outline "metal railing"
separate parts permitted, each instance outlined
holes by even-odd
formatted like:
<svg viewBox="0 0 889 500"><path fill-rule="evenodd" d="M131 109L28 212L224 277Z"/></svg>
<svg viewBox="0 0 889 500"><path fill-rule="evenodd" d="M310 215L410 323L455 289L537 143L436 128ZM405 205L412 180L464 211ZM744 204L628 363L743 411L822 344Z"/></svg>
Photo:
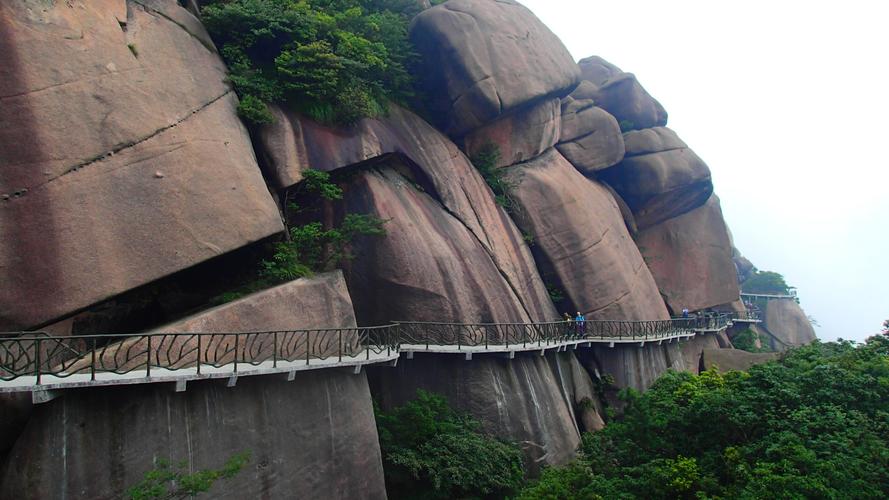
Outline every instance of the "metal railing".
<svg viewBox="0 0 889 500"><path fill-rule="evenodd" d="M308 366L333 366L347 362L377 362L397 356L403 347L432 346L510 349L561 346L586 342L645 342L692 336L698 333L722 329L730 325L730 314L651 321L574 320L543 323L483 323L477 324L400 322L387 326L242 333L155 333L131 335L83 335L54 337L42 332L0 333L0 383L28 377L28 385L56 384L72 377L85 385L114 375L147 380L162 374L187 371L186 376L199 379L204 372L235 374L260 367L269 372L291 369L297 364Z"/></svg>
<svg viewBox="0 0 889 500"><path fill-rule="evenodd" d="M0 380L9 381L25 376L33 376L38 386L46 376L62 379L78 375L89 375L89 380L95 381L98 374L113 374L122 375L143 372L146 378L150 378L153 370L174 371L188 369L200 375L202 370L227 367L235 374L240 367L267 365L272 369L283 363L304 363L309 365L316 361L353 359L363 357L369 360L373 354L398 353L397 335L392 325L378 327L348 328L242 333L156 333L121 336L115 335L92 335L53 337L41 332L28 332L16 334L0 334Z"/></svg>
<svg viewBox="0 0 889 500"><path fill-rule="evenodd" d="M741 312L733 312L731 316L733 321L744 322L760 322L762 319L760 310L755 309L748 309Z"/></svg>

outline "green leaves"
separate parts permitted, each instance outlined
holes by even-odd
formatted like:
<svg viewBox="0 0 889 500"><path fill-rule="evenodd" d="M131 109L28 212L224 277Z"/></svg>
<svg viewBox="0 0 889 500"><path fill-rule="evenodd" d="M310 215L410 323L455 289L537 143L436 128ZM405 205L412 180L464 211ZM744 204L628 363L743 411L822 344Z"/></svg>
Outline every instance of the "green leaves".
<svg viewBox="0 0 889 500"><path fill-rule="evenodd" d="M459 414L450 408L443 397L419 390L416 399L389 412L375 408L388 492L391 498L418 498L431 499L503 497L516 490L523 481L521 453L516 445L499 441L481 432L479 424L467 416Z"/></svg>
<svg viewBox="0 0 889 500"><path fill-rule="evenodd" d="M207 492L217 480L234 478L250 460L250 452L243 452L230 457L220 469L213 469L201 470L191 473L187 472L187 462L181 462L174 465L166 460L158 459L155 468L146 472L142 480L127 491L127 496L132 500L174 499L185 498L190 498L201 493Z"/></svg>
<svg viewBox="0 0 889 500"><path fill-rule="evenodd" d="M535 494L526 498L586 498L590 490L606 498L885 498L889 491L889 374L889 339L878 335L859 347L849 342L819 343L789 351L780 361L752 367L748 373L707 371L697 376L686 373L667 372L644 394L630 394L623 417L611 422L600 433L584 435L581 460L569 467L552 469L528 490Z"/></svg>
<svg viewBox="0 0 889 500"><path fill-rule="evenodd" d="M784 295L789 294L795 288L788 285L782 275L778 273L770 271L762 271L756 270L750 277L741 284L743 293L762 294L771 294Z"/></svg>
<svg viewBox="0 0 889 500"><path fill-rule="evenodd" d="M408 39L408 22L418 9L414 0L218 0L203 8L202 18L230 69L230 79L242 100L248 97L266 102L283 101L321 122L347 124L365 117L384 114L388 100L404 102L413 95L413 81L408 70L417 57ZM256 114L245 113L241 114L251 123Z"/></svg>

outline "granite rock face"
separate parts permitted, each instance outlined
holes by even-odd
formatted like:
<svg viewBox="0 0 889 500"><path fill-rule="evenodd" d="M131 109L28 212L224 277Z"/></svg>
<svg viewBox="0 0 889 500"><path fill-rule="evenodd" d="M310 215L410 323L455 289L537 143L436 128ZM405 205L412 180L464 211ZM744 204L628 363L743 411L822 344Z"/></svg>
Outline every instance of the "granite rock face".
<svg viewBox="0 0 889 500"><path fill-rule="evenodd" d="M590 349L582 349L577 351L577 355L581 363L590 371L597 371L602 375L608 375L612 377L616 388L625 388L629 387L642 391L650 387L658 377L670 369L677 370L682 370L686 368L686 363L683 357L682 350L677 342L661 344L649 343L642 347L637 344L617 344L612 348L602 345L596 344Z"/></svg>
<svg viewBox="0 0 889 500"><path fill-rule="evenodd" d="M557 148L578 170L588 175L618 163L624 158L624 146L619 124L615 118L602 109L594 105L591 99L577 100L569 96L562 101L562 129Z"/></svg>
<svg viewBox="0 0 889 500"><path fill-rule="evenodd" d="M384 324L395 320L471 322L522 322L551 320L557 316L532 261L522 270L520 288L513 287L486 248L471 230L430 195L419 190L409 176L400 162L394 159L384 166L357 174L345 188L342 211L368 213L387 221L385 237L361 237L354 245L360 249L344 269L359 320L363 324ZM520 289L537 290L536 300L520 293ZM522 244L521 235L514 231L515 245Z"/></svg>
<svg viewBox="0 0 889 500"><path fill-rule="evenodd" d="M777 359L778 353L752 353L737 349L714 349L708 348L703 350L702 357L703 365L705 369L715 368L722 372L733 371L748 371L753 365L762 364Z"/></svg>
<svg viewBox="0 0 889 500"><path fill-rule="evenodd" d="M731 303L737 300L740 293L728 235L718 199L713 195L706 204L681 216L663 222L655 226L640 230L636 242L669 308L676 314L685 308L694 311Z"/></svg>
<svg viewBox="0 0 889 500"><path fill-rule="evenodd" d="M571 353L549 353L545 357L535 353L524 353L511 360L489 356L478 357L469 362L458 356L417 354L414 360L401 360L395 369L377 369L370 375L372 391L384 408L403 404L415 397L418 388L442 394L456 408L469 413L481 422L486 431L503 438L518 442L525 452L527 472L536 476L543 465L562 464L571 461L580 442L576 410L582 400L595 398L592 382ZM588 421L595 427L602 420L597 414Z"/></svg>
<svg viewBox="0 0 889 500"><path fill-rule="evenodd" d="M495 201L493 194L479 173L455 144L416 115L393 105L387 118L363 120L354 126L342 128L326 127L292 113L276 112L276 124L261 131L260 147L280 185L288 186L297 181L306 168L331 171L357 164L368 165L395 156L400 158L396 163L408 165L410 182L398 180L398 184L419 185L430 195L421 202L417 200L385 206L386 196L363 195L364 201L354 201L357 212L375 209L371 206L379 202L381 212L393 211L393 221L387 225L387 232L392 232L397 224L415 224L414 202L438 204L428 220L439 220L441 211L447 212L448 225L462 225L488 256L485 260L494 262L497 272L503 276L512 292L507 296L496 298L494 302L512 301L517 296L521 302L524 316L542 320L552 319L554 314L549 297L536 269L533 258L514 223ZM420 248L425 246L423 233L446 233L452 229L416 226L415 234L404 234ZM385 272L395 277L401 271L396 260L385 264L390 268ZM437 273L436 268L427 269L415 268L415 275L418 279L428 272ZM393 187L381 181L374 183L375 188L389 190ZM469 269L474 263L463 262L458 265ZM411 249L404 258L416 258ZM359 295L353 290L356 308ZM388 317L380 320L386 323L396 318ZM382 298L373 291L367 291L372 296ZM471 315L455 321L471 320ZM448 294L443 300L455 300ZM395 241L390 235L385 240ZM446 273L441 278L447 282Z"/></svg>
<svg viewBox="0 0 889 500"><path fill-rule="evenodd" d="M280 217L258 169L247 132L235 114L236 97L224 81L226 70L196 19L174 2L134 2L99 0L92 2L58 2L40 9L27 0L14 0L0 6L0 53L4 53L4 71L0 73L0 233L15 236L0 241L0 331L39 326L108 298L281 231Z"/></svg>
<svg viewBox="0 0 889 500"><path fill-rule="evenodd" d="M544 100L501 117L467 135L462 141L464 150L471 159L490 144L496 146L499 152L499 161L496 166L503 167L529 160L541 154L555 144L561 135L560 102L558 98Z"/></svg>
<svg viewBox="0 0 889 500"><path fill-rule="evenodd" d="M186 461L188 471L221 467L230 456L249 450L251 459L232 481L219 481L208 493L209 497L224 499L263 498L304 498L309 499L354 498L379 499L386 495L377 433L366 376L330 370L299 373L293 383L278 377L242 377L235 388L227 388L223 382L209 381L190 383L186 392L180 394L161 384L81 390L36 407L26 428L0 471L0 497L23 499L66 498L115 499L123 497L127 489L141 480L144 473L154 468L156 460Z"/></svg>
<svg viewBox="0 0 889 500"><path fill-rule="evenodd" d="M68 392L63 397L34 407L31 417L0 472L0 498L119 498L163 457L174 463L187 459L189 470L220 467L227 458L243 451L251 451L251 461L235 480L218 484L209 492L213 498L385 498L385 484L372 404L365 374L355 375L334 369L299 373L293 382L284 382L284 375L241 377L235 388L227 388L222 381L189 382L187 391L179 394L163 384L94 388ZM159 331L194 332L246 332L355 326L355 317L341 272L332 272L275 287L162 327ZM227 359L210 359L219 351L205 344L201 358L224 363ZM155 361L162 365L179 346L171 344L164 358ZM110 348L105 355L123 352Z"/></svg>
<svg viewBox="0 0 889 500"><path fill-rule="evenodd" d="M644 89L633 74L622 72L619 68L596 56L582 60L578 63L581 69L583 80L592 84L595 88L590 87L589 91L577 95L590 98L624 124L623 129L642 129L666 125L668 116L664 107Z"/></svg>
<svg viewBox="0 0 889 500"><path fill-rule="evenodd" d="M525 7L512 0L451 0L423 12L414 18L410 28L410 36L422 58L428 96L431 100L431 114L440 118L437 125L449 135L460 136L493 120L500 115L542 96L564 96L578 83L580 72L572 57L559 39Z"/></svg>
<svg viewBox="0 0 889 500"><path fill-rule="evenodd" d="M582 311L591 319L653 320L669 318L654 281L626 228L618 206L609 192L597 182L585 178L555 150L551 151L533 161L508 168L506 179L513 185L512 196L520 207L516 219L522 230L533 238L535 255L544 280L564 290L572 311Z"/></svg>
<svg viewBox="0 0 889 500"><path fill-rule="evenodd" d="M621 163L600 173L600 178L611 185L623 197L634 212L637 224L641 228L649 227L687 212L705 203L713 191L709 167L672 131L664 127L660 127L625 133L623 138L626 154Z"/></svg>
<svg viewBox="0 0 889 500"><path fill-rule="evenodd" d="M779 351L785 350L789 347L809 344L817 338L814 330L804 311L795 300L784 299L766 301L764 311L764 321L762 325L770 335L765 337L771 345L772 349Z"/></svg>

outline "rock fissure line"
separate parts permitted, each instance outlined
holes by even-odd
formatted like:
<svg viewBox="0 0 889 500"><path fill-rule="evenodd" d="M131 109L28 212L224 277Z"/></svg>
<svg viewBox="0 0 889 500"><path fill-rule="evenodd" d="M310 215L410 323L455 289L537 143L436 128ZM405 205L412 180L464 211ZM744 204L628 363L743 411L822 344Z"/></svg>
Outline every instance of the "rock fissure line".
<svg viewBox="0 0 889 500"><path fill-rule="evenodd" d="M112 150L95 156L81 162L67 169L62 173L35 185L24 187L19 189L5 201L11 201L22 197L30 191L43 187L50 183L63 177L81 170L91 165L105 160L127 149L131 148L147 141L181 124L208 107L214 104L235 91L230 89L190 112L179 120L156 130L146 136L131 142L124 143L114 147Z"/></svg>
<svg viewBox="0 0 889 500"><path fill-rule="evenodd" d="M206 41L197 36L188 29L188 27L180 23L166 14L151 7L143 3L139 0L131 0L135 3L145 8L147 13L155 14L159 17L164 19L176 25L197 41L206 49L214 54L218 53L214 45L208 45Z"/></svg>

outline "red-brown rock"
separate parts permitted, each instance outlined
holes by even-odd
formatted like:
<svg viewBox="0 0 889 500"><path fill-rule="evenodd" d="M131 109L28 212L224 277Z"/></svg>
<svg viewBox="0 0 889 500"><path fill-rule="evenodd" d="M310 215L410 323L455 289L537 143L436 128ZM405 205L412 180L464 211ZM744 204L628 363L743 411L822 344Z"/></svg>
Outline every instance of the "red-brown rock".
<svg viewBox="0 0 889 500"><path fill-rule="evenodd" d="M705 203L713 191L709 168L692 150L688 149L673 131L662 127L624 133L626 155L621 163L600 173L600 178L611 185L626 201L633 210L638 226L642 228L654 225L687 212Z"/></svg>
<svg viewBox="0 0 889 500"><path fill-rule="evenodd" d="M225 68L218 56L171 18L135 2L100 0L75 4L60 2L39 10L23 0L14 0L0 6L0 53L4 54L4 71L0 73L0 195L0 274L0 330L36 327L108 298L281 231L280 216L260 174L246 130L235 115L236 98L225 82ZM163 11L191 16L173 2L166 2ZM137 47L137 58L126 44Z"/></svg>
<svg viewBox="0 0 889 500"><path fill-rule="evenodd" d="M739 292L729 239L717 196L713 196L706 204L679 217L673 218L655 226L640 230L636 242L670 309L676 313L685 308L693 311L730 303L738 299Z"/></svg>
<svg viewBox="0 0 889 500"><path fill-rule="evenodd" d="M565 95L578 83L580 72L572 57L559 39L525 7L512 0L452 0L427 10L417 16L411 24L410 35L424 62L423 69L431 102L431 113L441 119L438 125L450 135L458 136L484 125L504 113L541 96Z"/></svg>
<svg viewBox="0 0 889 500"><path fill-rule="evenodd" d="M814 329L806 314L795 300L787 299L767 300L764 310L764 321L762 325L771 335L766 337L772 348L777 351L785 351L788 347L806 345L817 339Z"/></svg>
<svg viewBox="0 0 889 500"><path fill-rule="evenodd" d="M736 349L708 349L703 350L702 357L703 365L705 369L715 368L721 372L736 371L747 371L754 365L766 363L778 359L778 353L752 353Z"/></svg>
<svg viewBox="0 0 889 500"><path fill-rule="evenodd" d="M576 100L569 96L562 101L562 129L557 150L579 170L587 175L619 163L624 156L624 146L620 128L616 119L607 112L594 105L591 99Z"/></svg>
<svg viewBox="0 0 889 500"><path fill-rule="evenodd" d="M532 159L550 148L560 139L560 100L556 98L544 100L501 117L493 122L470 133L463 140L463 149L471 159L490 143L496 146L500 154L497 167L504 167Z"/></svg>
<svg viewBox="0 0 889 500"><path fill-rule="evenodd" d="M585 178L554 149L533 161L508 168L506 178L513 186L510 193L520 207L517 223L534 239L535 255L545 281L564 290L573 310L584 311L589 319L615 319L638 320L665 319L669 317L654 281L626 228L618 206L609 192L597 182Z"/></svg>
<svg viewBox="0 0 889 500"><path fill-rule="evenodd" d="M652 342L641 347L637 344L617 344L612 348L597 343L590 349L578 349L577 355L582 364L590 371L595 371L603 376L609 375L614 380L614 388L625 388L630 387L641 391L647 389L664 373L669 369L678 370L683 370L686 366L680 347L677 342L660 345Z"/></svg>
<svg viewBox="0 0 889 500"><path fill-rule="evenodd" d="M590 82L596 87L594 91L583 96L593 98L597 105L602 107L620 121L623 129L642 129L666 125L668 116L666 111L639 83L633 74L623 72L618 68L595 56L580 61L579 64L584 80Z"/></svg>
<svg viewBox="0 0 889 500"><path fill-rule="evenodd" d="M294 114L276 110L277 121L260 132L260 147L280 185L289 186L301 179L301 172L308 168L330 171L393 154L407 159L412 171L411 176L440 204L438 210L445 210L454 223L464 226L487 253L531 317L543 320L552 319L552 305L537 272L532 256L514 223L499 205L482 177L453 142L411 112L392 105L388 118L362 120L353 127L337 128L323 126ZM398 215L404 224L416 217L410 207ZM425 246L418 234L412 234L412 245ZM437 228L417 228L417 231L436 232ZM376 202L369 202L361 206L368 209ZM419 276L429 269L415 269ZM399 211L403 208L395 205L392 210ZM450 295L445 300L455 300ZM385 322L394 318L382 318Z"/></svg>

